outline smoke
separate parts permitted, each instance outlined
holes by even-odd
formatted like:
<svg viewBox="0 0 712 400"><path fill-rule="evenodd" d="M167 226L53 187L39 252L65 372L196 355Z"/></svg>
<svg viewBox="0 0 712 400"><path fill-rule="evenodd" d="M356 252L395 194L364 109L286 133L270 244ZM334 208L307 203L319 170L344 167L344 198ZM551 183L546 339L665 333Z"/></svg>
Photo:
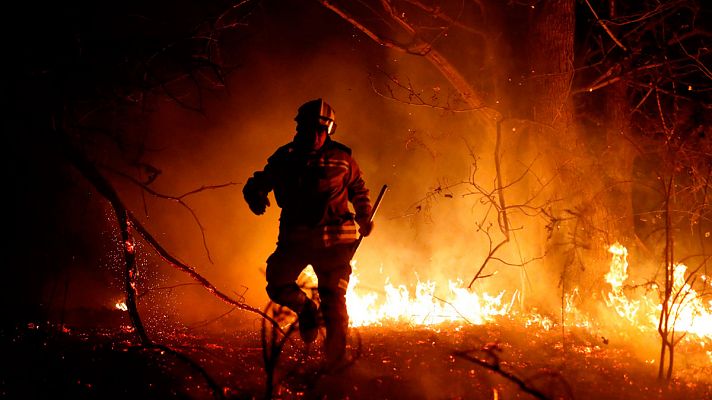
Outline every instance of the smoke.
<svg viewBox="0 0 712 400"><path fill-rule="evenodd" d="M336 109L338 128L333 139L350 146L363 171L373 200L384 183L391 187L376 218L376 231L363 242L356 257L359 276L364 287L380 288L388 276L392 283L415 284L417 279L441 282L444 289L448 279L469 281L484 260L489 244L476 223L484 218L477 196L466 194L473 188L467 182L478 157L477 179L490 189L492 184L491 155L483 152L491 146L492 128L479 125L478 116L471 113L453 113L434 108L412 106L377 95L370 84L384 80L381 70L412 82L413 86L446 99L448 95L447 83L423 59L382 49L352 37L347 29L330 29L328 35L305 18L263 24L232 54L241 64L229 77L228 92L204 97L204 116L169 102L162 104L152 116L153 147L161 150L150 153L147 160L164 171L156 183L158 190L176 195L207 185L235 182L235 186L198 193L185 200L198 216L205 229L207 244L214 263L210 263L203 245L200 228L186 209L159 199L147 198L149 212L148 225L157 230L164 245L226 292L244 294L247 301L255 306L266 302L264 275L265 260L275 247L279 211L274 203L262 217L252 215L241 197L241 186L254 171L262 169L271 153L293 138L295 109L304 102L321 96ZM183 319L197 318L220 312L204 293L191 289L175 289L181 298ZM134 190L132 206L141 210L143 200ZM505 287L512 288L511 278L504 278ZM176 283L187 280L179 274L174 277ZM499 275L487 280L502 283ZM517 280L520 272L512 267ZM318 9L304 12L318 14ZM495 231L493 240L500 240Z"/></svg>
<svg viewBox="0 0 712 400"><path fill-rule="evenodd" d="M336 109L338 128L334 139L352 148L374 198L384 183L391 187L376 218L374 235L364 240L356 256L359 279L366 288L381 288L386 279L396 284L414 285L418 279L436 281L445 290L448 280L461 279L467 285L486 259L489 249L504 239L497 226L497 214L484 195L494 193L494 124L477 112L456 113L434 107L417 107L390 98L385 86L393 77L411 85L423 98L444 105L453 95L441 75L421 57L407 55L373 45L345 26L320 24L327 12L318 8L298 8L301 18L290 16L290 7L273 7L259 12L244 41L227 51L240 65L229 76L227 91L203 94L203 115L181 107L174 102L163 102L151 117L152 149L145 160L163 170L155 189L175 196L203 186L234 182L235 186L198 193L185 199L202 224L212 261L203 245L201 229L186 208L164 200L141 196L136 189L125 188L129 203L135 210L148 209L147 225L154 230L164 246L226 292L242 296L253 306L267 303L264 276L265 260L275 247L279 211L275 201L264 216L253 216L241 197L242 185L254 171L262 169L268 157L280 146L292 140L296 108L306 101L322 97ZM502 290L550 294L559 277L543 273L537 263L522 265L543 254L547 234L542 223L516 210L510 211L512 237L496 256L505 261L490 260L475 288L491 292ZM541 154L531 154L526 134L506 125L504 134L509 145L502 150L505 183L517 182L506 189L508 205L523 204L534 196L533 204L543 204L552 193L552 187L540 194L541 180L549 178L541 170ZM189 287L170 292L181 297L177 313L189 321L221 313L227 307L208 299L209 295ZM173 284L188 280L175 273ZM395 95L407 101L409 93L400 92Z"/></svg>

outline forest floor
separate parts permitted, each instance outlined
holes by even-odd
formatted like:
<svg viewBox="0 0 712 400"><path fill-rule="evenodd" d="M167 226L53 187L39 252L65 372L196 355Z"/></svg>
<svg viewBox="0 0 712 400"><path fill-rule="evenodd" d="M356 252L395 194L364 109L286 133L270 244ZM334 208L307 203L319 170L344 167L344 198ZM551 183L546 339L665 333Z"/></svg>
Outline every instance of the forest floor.
<svg viewBox="0 0 712 400"><path fill-rule="evenodd" d="M673 380L665 385L657 380L657 359L644 359L660 349L651 349L645 354L632 350L630 341L637 339L620 336L608 338L578 328L570 329L563 344L561 329L547 330L537 326L525 327L510 320L479 326L442 325L428 328L398 326L353 328L350 350L355 357L354 363L336 372L324 372L321 362L320 339L310 350L295 336L286 343L275 372L274 398L341 399L535 399L513 380L549 398L598 399L712 399L712 365L709 348L702 343L680 343L676 353L677 362ZM148 349L136 346L133 335L121 326L96 328L88 322L80 325L24 325L0 330L0 397L18 399L126 399L205 399L215 397L204 376L181 356L186 356L207 373L224 398L264 398L266 383L259 323L237 325L230 330L228 322L210 331L152 330L152 338L183 355L179 356L165 349ZM487 363L488 368L466 359L468 355Z"/></svg>

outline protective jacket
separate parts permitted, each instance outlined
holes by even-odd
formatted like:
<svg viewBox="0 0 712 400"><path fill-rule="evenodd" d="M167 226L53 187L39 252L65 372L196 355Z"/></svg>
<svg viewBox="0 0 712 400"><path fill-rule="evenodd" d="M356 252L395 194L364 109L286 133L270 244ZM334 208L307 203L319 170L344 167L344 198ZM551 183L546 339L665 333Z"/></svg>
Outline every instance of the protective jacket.
<svg viewBox="0 0 712 400"><path fill-rule="evenodd" d="M323 146L317 151L306 151L299 148L293 142L281 147L270 157L263 171L256 172L245 184L243 192L248 203L253 199L266 199L268 193L273 190L278 205L281 209L279 242L285 244L296 242L327 246L346 243L356 240L357 232L354 222L354 214L349 211L348 202L352 202L357 222L369 217L371 209L368 190L365 186L361 170L351 154L350 148L327 137Z"/></svg>

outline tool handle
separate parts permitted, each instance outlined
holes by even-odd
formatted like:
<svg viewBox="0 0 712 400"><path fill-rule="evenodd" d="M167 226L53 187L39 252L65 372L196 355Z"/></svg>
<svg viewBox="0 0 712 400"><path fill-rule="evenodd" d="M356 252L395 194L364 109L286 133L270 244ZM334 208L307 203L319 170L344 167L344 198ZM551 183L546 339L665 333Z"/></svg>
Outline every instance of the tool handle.
<svg viewBox="0 0 712 400"><path fill-rule="evenodd" d="M372 209L368 221L372 222L378 209L385 194L388 188L388 186L384 184L381 189ZM364 237L360 234L354 245L353 249L353 253L355 253Z"/></svg>

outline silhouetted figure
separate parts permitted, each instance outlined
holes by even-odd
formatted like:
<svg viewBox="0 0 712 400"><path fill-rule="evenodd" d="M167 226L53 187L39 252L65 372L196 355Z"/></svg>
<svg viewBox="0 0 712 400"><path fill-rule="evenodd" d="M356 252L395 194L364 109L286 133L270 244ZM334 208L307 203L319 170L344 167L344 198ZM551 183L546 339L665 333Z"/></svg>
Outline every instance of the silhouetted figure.
<svg viewBox="0 0 712 400"><path fill-rule="evenodd" d="M257 171L245 184L243 194L251 210L261 216L269 204L268 193L273 190L278 205L281 209L279 236L276 251L268 258L266 273L268 295L275 303L288 307L298 314L301 338L307 343L314 341L318 332L318 308L294 282L306 265L311 264L317 276L321 311L326 328L325 350L327 365L335 365L344 359L348 320L345 296L351 270L350 262L357 237L355 221L359 224L358 233L368 237L374 225L370 220L371 202L361 172L348 147L331 139L336 127L334 110L321 99L306 102L298 109L296 133L292 142L280 147L269 159L263 171ZM355 215L349 211L348 201L353 204Z"/></svg>

